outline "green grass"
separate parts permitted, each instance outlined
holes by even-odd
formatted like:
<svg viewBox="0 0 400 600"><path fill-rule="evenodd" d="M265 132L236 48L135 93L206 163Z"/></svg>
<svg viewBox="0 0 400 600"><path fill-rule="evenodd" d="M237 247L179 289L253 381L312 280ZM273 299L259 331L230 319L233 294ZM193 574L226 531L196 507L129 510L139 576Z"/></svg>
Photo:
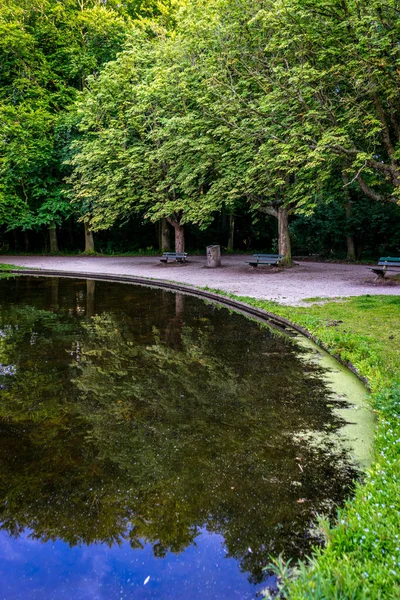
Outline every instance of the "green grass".
<svg viewBox="0 0 400 600"><path fill-rule="evenodd" d="M315 339L343 360L351 362L362 376L367 377L371 391L370 402L378 417L374 447L376 457L363 482L356 487L355 495L338 514L336 525L332 527L325 521L320 522L326 538L326 548L316 550L310 560L293 567L277 559L275 569L281 576L282 597L294 600L389 600L400 599L400 326L400 296L362 296L303 307L290 307L244 297L240 300L287 318L307 329Z"/></svg>
<svg viewBox="0 0 400 600"><path fill-rule="evenodd" d="M11 273L12 270L22 270L27 269L27 267L23 267L10 264L4 264L0 263L0 278L3 278L12 277L16 275Z"/></svg>

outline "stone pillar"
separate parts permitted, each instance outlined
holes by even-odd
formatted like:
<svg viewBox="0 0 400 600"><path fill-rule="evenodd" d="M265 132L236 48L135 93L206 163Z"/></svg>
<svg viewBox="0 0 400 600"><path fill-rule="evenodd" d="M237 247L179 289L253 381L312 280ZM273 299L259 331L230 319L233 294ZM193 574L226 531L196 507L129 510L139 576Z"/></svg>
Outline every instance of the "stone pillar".
<svg viewBox="0 0 400 600"><path fill-rule="evenodd" d="M221 259L220 246L218 245L210 245L212 246L207 246L207 267L211 268L220 267L221 265Z"/></svg>

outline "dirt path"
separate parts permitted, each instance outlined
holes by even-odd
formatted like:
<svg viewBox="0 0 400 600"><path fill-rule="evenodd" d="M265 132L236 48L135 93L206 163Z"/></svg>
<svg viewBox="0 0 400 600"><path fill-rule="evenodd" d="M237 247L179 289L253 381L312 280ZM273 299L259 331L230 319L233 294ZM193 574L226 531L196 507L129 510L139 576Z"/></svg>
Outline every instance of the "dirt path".
<svg viewBox="0 0 400 600"><path fill-rule="evenodd" d="M55 257L33 256L0 256L0 263L8 263L27 267L96 274L101 273L131 275L171 281L222 290L239 295L271 300L288 305L302 305L305 298L317 297L326 298L352 296L368 294L400 295L400 284L389 279L382 282L374 282L374 275L366 266L331 263L311 262L298 262L294 268L281 270L268 267L252 268L245 264L246 256L234 255L222 257L222 268L208 269L205 265L205 256L191 256L186 266L174 263L166 265L160 262L158 257L107 257L59 256Z"/></svg>

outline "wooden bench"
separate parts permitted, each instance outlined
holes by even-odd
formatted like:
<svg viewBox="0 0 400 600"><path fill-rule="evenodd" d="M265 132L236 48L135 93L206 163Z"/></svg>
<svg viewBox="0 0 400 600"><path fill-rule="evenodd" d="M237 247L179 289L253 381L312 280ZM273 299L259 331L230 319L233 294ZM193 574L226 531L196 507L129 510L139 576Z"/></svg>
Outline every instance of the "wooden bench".
<svg viewBox="0 0 400 600"><path fill-rule="evenodd" d="M260 265L269 265L274 266L279 265L284 257L284 255L276 254L254 254L252 260L245 262L251 266L256 267Z"/></svg>
<svg viewBox="0 0 400 600"><path fill-rule="evenodd" d="M175 262L186 263L187 253L183 252L164 252L160 261L166 263L171 262Z"/></svg>
<svg viewBox="0 0 400 600"><path fill-rule="evenodd" d="M375 280L379 278L384 278L387 271L400 271L400 257L381 257L378 262L378 264L376 267L370 268L377 276Z"/></svg>

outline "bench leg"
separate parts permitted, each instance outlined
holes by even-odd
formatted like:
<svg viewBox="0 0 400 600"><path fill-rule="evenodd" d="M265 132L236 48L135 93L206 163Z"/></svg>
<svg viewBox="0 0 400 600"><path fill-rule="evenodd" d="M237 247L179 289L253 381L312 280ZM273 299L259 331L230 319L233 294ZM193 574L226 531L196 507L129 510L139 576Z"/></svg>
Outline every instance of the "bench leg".
<svg viewBox="0 0 400 600"><path fill-rule="evenodd" d="M386 269L381 269L375 268L377 269L372 268L371 270L375 273L376 277L375 276L374 282L375 282L379 279L384 279L385 277Z"/></svg>

